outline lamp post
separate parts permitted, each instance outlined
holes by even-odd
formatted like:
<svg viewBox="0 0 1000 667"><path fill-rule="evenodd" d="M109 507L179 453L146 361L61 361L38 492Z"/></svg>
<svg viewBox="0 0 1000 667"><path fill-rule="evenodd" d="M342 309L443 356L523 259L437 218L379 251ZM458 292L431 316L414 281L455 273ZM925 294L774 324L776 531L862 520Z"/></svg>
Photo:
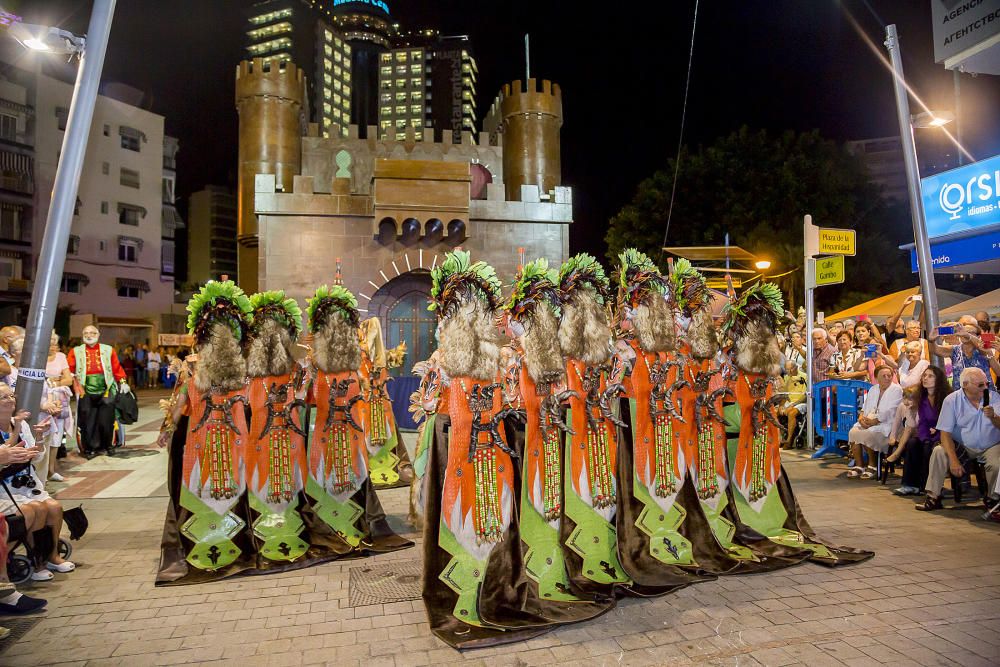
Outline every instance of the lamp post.
<svg viewBox="0 0 1000 667"><path fill-rule="evenodd" d="M16 23L10 29L11 35L26 47L41 52L81 55L71 102L35 276L20 364L16 395L17 410L30 410L33 421L37 421L41 400L51 334L53 328L74 209L100 82L116 0L94 0L87 36L83 39L60 29Z"/></svg>
<svg viewBox="0 0 1000 667"><path fill-rule="evenodd" d="M938 325L938 308L935 282L925 216L920 189L920 178L913 132L914 120L910 115L908 94L904 77L898 36L895 23L886 26L886 38L885 45L889 52L893 72L894 88L907 182L915 247L924 314L924 324L929 335ZM932 120L928 120L926 126L934 126Z"/></svg>

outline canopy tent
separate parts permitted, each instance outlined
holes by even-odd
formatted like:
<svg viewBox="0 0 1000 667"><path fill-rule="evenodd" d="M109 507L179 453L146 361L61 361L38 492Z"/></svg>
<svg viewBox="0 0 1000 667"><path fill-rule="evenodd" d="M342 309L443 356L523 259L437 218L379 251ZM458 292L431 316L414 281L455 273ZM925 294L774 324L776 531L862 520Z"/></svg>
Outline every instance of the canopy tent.
<svg viewBox="0 0 1000 667"><path fill-rule="evenodd" d="M920 286L916 286L874 299L825 317L826 321L836 321L849 318L856 319L860 315L866 315L871 319L882 321L895 314L900 308L907 297L920 294ZM967 300L969 296L947 290L937 289L938 309L945 309ZM911 317L915 307L911 302L903 312L903 317Z"/></svg>
<svg viewBox="0 0 1000 667"><path fill-rule="evenodd" d="M950 307L941 310L940 313L942 320L946 317L953 318L965 315L973 315L978 312L985 311L991 316L1000 314L1000 288L992 291L964 301Z"/></svg>

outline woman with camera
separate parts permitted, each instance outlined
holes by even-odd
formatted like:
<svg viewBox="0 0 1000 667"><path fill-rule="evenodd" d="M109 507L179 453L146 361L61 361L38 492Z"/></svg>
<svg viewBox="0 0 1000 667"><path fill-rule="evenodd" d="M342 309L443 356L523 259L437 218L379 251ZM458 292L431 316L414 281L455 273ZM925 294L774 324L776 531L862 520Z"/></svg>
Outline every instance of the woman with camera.
<svg viewBox="0 0 1000 667"><path fill-rule="evenodd" d="M30 461L4 468L0 482L0 512L8 517L20 514L23 518L28 545L35 551L35 533L47 528L51 530L51 551L47 554L37 555L40 567L31 576L32 581L48 581L54 578L53 572L67 573L75 570L75 565L58 554L58 542L63 523L62 505L45 491L44 484L35 471L32 463L44 457L45 438L50 427L50 418L43 419L31 429L26 422L31 415L25 411L14 414L14 392L8 385L0 385L0 438L6 447L21 447L33 453ZM42 442L41 446L36 446L36 438Z"/></svg>

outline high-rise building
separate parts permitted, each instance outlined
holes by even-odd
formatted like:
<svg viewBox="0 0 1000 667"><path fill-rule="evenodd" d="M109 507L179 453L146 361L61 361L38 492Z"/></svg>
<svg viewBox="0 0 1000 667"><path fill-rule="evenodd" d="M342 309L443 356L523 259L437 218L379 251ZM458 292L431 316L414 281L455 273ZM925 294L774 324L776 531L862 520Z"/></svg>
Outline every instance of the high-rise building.
<svg viewBox="0 0 1000 667"><path fill-rule="evenodd" d="M342 35L351 44L353 81L351 101L351 122L358 125L363 133L367 133L367 127L376 125L379 120L379 64L381 54L392 48L398 26L392 22L387 4L381 0L329 0L322 3L322 9Z"/></svg>
<svg viewBox="0 0 1000 667"><path fill-rule="evenodd" d="M396 48L380 55L379 64L379 136L383 139L405 139L406 127L413 127L418 138L422 135L423 128L433 128L435 141L461 143L463 131L476 133L476 89L478 70L468 36L442 36L435 30L424 30L399 36Z"/></svg>
<svg viewBox="0 0 1000 667"><path fill-rule="evenodd" d="M226 187L210 185L204 189L191 195L189 199L188 218L188 280L194 283L203 283L209 280L218 280L222 275L237 276L237 202L235 193Z"/></svg>
<svg viewBox="0 0 1000 667"><path fill-rule="evenodd" d="M327 136L334 126L339 126L344 137L351 121L352 77L352 46L332 25L329 11L322 9L325 4L311 0L267 0L252 5L248 10L245 34L245 52L249 58L267 58L281 62L294 61L304 73L307 87L307 103L303 110L307 119L318 124Z"/></svg>
<svg viewBox="0 0 1000 667"><path fill-rule="evenodd" d="M881 187L886 199L906 203L908 196L902 144L899 135L887 137L850 141L846 142L846 150L860 159L868 171L870 180ZM922 133L915 138L918 142L918 167L922 178L957 166L957 157L953 146L942 136L928 136L929 133Z"/></svg>

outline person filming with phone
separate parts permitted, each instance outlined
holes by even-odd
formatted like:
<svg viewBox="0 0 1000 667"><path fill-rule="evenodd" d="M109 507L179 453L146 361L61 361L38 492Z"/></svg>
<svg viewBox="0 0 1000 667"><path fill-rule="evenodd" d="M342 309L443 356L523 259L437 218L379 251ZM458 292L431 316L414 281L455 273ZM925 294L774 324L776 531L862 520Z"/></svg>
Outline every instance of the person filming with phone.
<svg viewBox="0 0 1000 667"><path fill-rule="evenodd" d="M935 354L952 360L952 387L959 387L961 373L967 368L978 368L983 372L989 389L994 391L996 387L990 373L991 369L1000 374L1000 364L997 359L996 350L985 344L980 337L980 330L975 318L971 316L962 316L956 325L942 325L930 334L929 338Z"/></svg>
<svg viewBox="0 0 1000 667"><path fill-rule="evenodd" d="M987 488L995 490L1000 466L1000 415L996 406L1000 404L1000 395L988 387L986 374L979 367L964 368L960 376L961 390L948 395L943 401L937 423L937 429L940 434L940 444L934 447L930 458L926 488L928 498L922 503L915 506L918 511L932 511L943 508L942 497L945 476L950 475L961 478L973 460L977 460L984 465L987 478ZM989 508L996 502L987 498L983 500Z"/></svg>

